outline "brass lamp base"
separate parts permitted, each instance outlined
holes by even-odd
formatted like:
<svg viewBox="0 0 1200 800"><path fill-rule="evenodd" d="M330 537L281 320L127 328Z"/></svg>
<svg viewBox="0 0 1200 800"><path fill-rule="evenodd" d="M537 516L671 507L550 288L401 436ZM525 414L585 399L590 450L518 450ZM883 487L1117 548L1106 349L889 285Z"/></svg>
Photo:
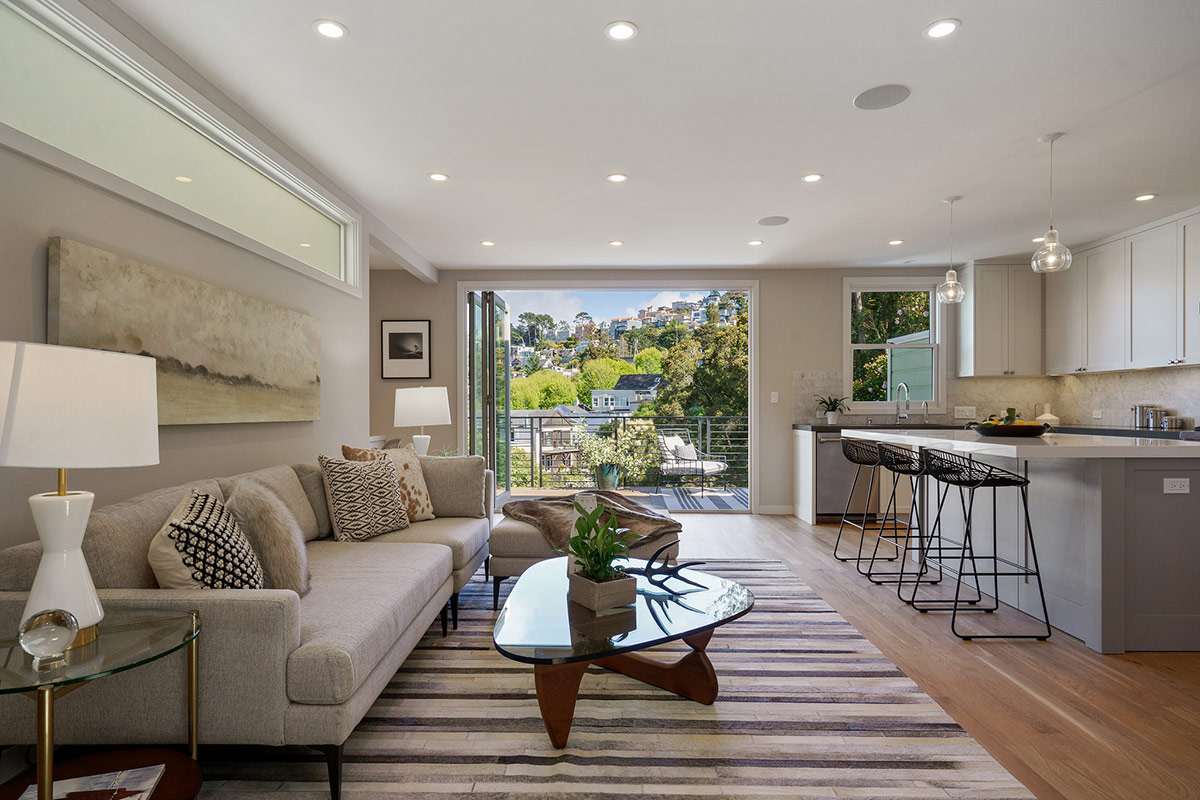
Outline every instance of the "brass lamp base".
<svg viewBox="0 0 1200 800"><path fill-rule="evenodd" d="M69 645L68 650L84 646L90 644L96 640L98 636L98 625L93 624L78 631L71 645Z"/></svg>

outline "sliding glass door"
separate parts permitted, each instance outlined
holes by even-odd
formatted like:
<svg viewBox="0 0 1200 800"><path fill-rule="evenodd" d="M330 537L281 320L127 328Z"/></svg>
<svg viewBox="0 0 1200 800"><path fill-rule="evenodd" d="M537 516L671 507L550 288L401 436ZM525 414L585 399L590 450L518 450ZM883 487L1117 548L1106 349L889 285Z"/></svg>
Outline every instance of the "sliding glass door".
<svg viewBox="0 0 1200 800"><path fill-rule="evenodd" d="M511 453L511 344L509 310L503 299L494 292L468 292L467 299L468 346L468 453L483 455L496 475L496 493L498 502L506 499L511 487L510 457Z"/></svg>

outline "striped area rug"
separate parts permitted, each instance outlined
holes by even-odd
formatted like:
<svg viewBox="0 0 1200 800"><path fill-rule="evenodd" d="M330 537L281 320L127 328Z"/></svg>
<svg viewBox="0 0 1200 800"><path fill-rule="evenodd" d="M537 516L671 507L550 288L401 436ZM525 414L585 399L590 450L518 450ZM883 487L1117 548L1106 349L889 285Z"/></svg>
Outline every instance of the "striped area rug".
<svg viewBox="0 0 1200 800"><path fill-rule="evenodd" d="M594 666L583 679L568 747L552 749L544 730L534 692L532 667L506 659L492 648L491 588L479 576L461 594L460 630L443 639L437 626L429 631L347 743L344 793L347 798L605 798L639 797L968 798L1027 798L1034 797L918 687L779 561L711 561L701 568L748 585L757 596L753 612L717 630L708 649L722 685L716 704L706 707ZM292 800L326 797L324 766L315 755L297 750L273 751L269 761L207 764L204 797L213 800L256 800L270 793ZM687 649L674 643L650 652L661 657Z"/></svg>

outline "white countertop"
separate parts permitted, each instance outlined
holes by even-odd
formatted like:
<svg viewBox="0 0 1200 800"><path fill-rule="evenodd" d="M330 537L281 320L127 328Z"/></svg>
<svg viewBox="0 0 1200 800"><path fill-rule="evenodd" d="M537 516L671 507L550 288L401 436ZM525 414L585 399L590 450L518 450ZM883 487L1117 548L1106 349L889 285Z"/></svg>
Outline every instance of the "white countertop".
<svg viewBox="0 0 1200 800"><path fill-rule="evenodd" d="M1013 438L985 437L970 430L903 430L845 429L840 433L844 437L880 441L916 447L926 447L968 454L985 455L1023 459L1096 458L1200 458L1200 442L1163 439L1048 433L1039 438Z"/></svg>

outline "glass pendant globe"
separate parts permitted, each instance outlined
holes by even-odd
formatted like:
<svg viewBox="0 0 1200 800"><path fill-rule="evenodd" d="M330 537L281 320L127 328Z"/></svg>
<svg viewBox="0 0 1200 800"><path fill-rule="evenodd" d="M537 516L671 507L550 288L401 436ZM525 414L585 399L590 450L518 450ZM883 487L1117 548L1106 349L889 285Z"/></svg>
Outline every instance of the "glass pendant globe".
<svg viewBox="0 0 1200 800"><path fill-rule="evenodd" d="M1052 228L1046 232L1043 244L1034 254L1031 261L1031 266L1034 272L1043 273L1061 272L1070 268L1072 260L1072 255L1069 249L1058 242L1057 232Z"/></svg>
<svg viewBox="0 0 1200 800"><path fill-rule="evenodd" d="M960 303L965 299L966 293L965 287L957 280L957 271L952 269L947 271L944 282L938 285L936 292L938 301L947 304L955 304Z"/></svg>

